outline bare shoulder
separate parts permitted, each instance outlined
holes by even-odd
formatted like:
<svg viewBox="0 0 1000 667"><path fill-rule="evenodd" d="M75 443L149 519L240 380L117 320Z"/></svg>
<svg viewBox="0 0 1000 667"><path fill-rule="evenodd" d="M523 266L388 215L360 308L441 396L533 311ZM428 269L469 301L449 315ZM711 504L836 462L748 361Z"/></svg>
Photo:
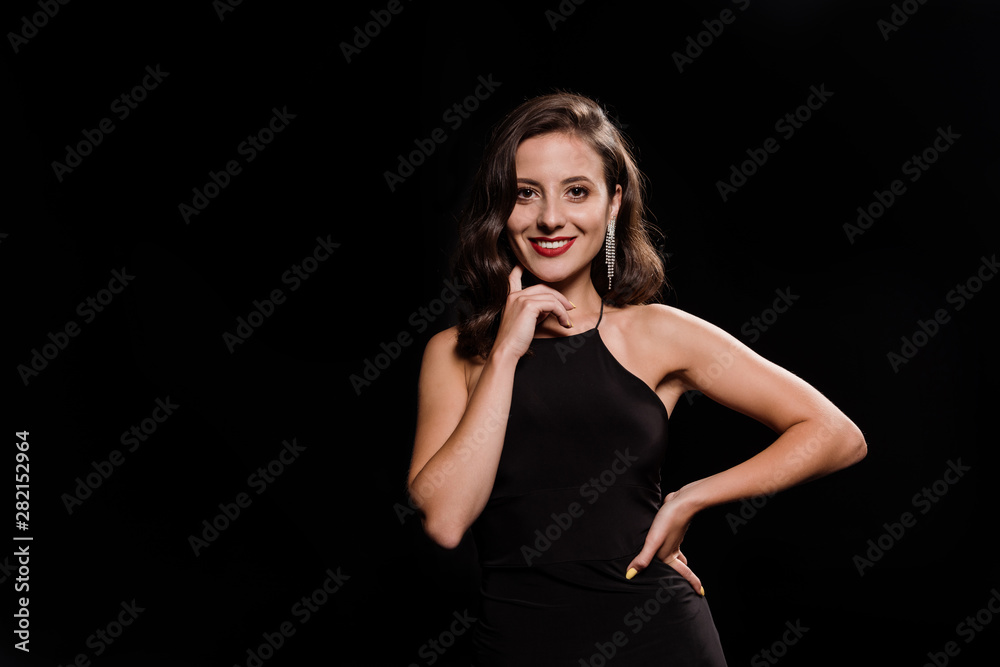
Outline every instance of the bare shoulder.
<svg viewBox="0 0 1000 667"><path fill-rule="evenodd" d="M656 303L630 307L635 310L637 319L644 321L646 325L662 333L696 333L707 328L718 328L701 318L676 307L663 304L654 304Z"/></svg>
<svg viewBox="0 0 1000 667"><path fill-rule="evenodd" d="M711 364L720 357L745 357L754 355L743 343L721 328L697 316L675 307L661 304L646 304L617 309L613 316L621 348L629 356L636 367L648 367L650 383L660 384L673 379L679 381L685 390L694 388L688 380L687 375Z"/></svg>
<svg viewBox="0 0 1000 667"><path fill-rule="evenodd" d="M451 381L461 376L466 388L470 387L472 376L478 376L477 369L481 369L482 363L468 359L460 354L458 350L458 327L454 326L434 334L428 341L425 347L421 372L421 376L427 380L426 385L443 381Z"/></svg>
<svg viewBox="0 0 1000 667"><path fill-rule="evenodd" d="M703 319L678 308L662 304L645 304L625 307L619 310L619 318L623 332L632 340L645 342L662 350L664 345L677 352L689 351L707 343L711 345L739 343L735 338L720 328Z"/></svg>
<svg viewBox="0 0 1000 667"><path fill-rule="evenodd" d="M424 350L424 365L465 368L465 361L458 352L458 327L454 326L434 334L428 341Z"/></svg>
<svg viewBox="0 0 1000 667"><path fill-rule="evenodd" d="M639 374L654 375L664 372L658 393L670 399L686 390L697 390L719 403L751 417L780 433L795 424L817 416L840 422L845 418L822 394L799 377L762 357L741 341L721 328L701 318L674 307L653 304L616 310L614 316L622 322L614 328L634 341L630 343L637 352L633 362Z"/></svg>
<svg viewBox="0 0 1000 667"><path fill-rule="evenodd" d="M627 306L619 310L631 321L632 325L640 327L652 333L660 333L672 331L683 325L685 321L694 317L689 314L675 307L662 304L653 303L650 304Z"/></svg>
<svg viewBox="0 0 1000 667"><path fill-rule="evenodd" d="M458 353L457 327L452 327L436 334L430 338L425 347L419 376L417 425L409 478L411 485L416 475L453 432L465 411L469 394L464 360Z"/></svg>
<svg viewBox="0 0 1000 667"><path fill-rule="evenodd" d="M458 326L454 326L434 334L428 341L425 348L425 355L429 353L434 354L448 353L457 356L458 331Z"/></svg>

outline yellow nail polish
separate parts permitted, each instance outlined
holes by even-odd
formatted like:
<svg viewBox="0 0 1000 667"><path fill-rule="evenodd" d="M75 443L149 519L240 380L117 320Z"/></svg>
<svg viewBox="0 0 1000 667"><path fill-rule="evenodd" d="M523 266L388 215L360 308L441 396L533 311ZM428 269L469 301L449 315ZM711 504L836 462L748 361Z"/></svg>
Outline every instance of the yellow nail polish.
<svg viewBox="0 0 1000 667"><path fill-rule="evenodd" d="M633 567L628 570L626 574L626 578L627 580L631 580L638 572L639 571L635 568Z"/></svg>
<svg viewBox="0 0 1000 667"><path fill-rule="evenodd" d="M700 594L701 596L705 596L705 590L703 585L700 590Z"/></svg>
<svg viewBox="0 0 1000 667"><path fill-rule="evenodd" d="M574 309L576 308L575 304L571 301L570 302Z"/></svg>

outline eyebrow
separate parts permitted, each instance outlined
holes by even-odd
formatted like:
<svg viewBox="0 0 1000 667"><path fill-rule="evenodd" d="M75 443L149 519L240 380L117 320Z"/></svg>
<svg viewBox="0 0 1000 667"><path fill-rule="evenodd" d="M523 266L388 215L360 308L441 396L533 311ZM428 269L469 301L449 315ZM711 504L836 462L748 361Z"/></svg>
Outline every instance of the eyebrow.
<svg viewBox="0 0 1000 667"><path fill-rule="evenodd" d="M594 183L588 177L580 175L567 178L562 181L560 185L565 185L571 183L585 181L592 184ZM540 188L542 184L532 179L524 178L517 178L517 182L524 183L536 186Z"/></svg>

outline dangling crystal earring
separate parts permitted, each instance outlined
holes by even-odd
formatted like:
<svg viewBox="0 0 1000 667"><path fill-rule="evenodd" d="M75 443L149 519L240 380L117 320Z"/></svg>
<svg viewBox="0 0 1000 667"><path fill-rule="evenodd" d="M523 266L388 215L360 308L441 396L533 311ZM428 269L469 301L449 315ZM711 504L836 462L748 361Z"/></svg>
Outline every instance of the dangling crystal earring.
<svg viewBox="0 0 1000 667"><path fill-rule="evenodd" d="M607 265L608 277L608 288L610 291L614 274L615 254L615 218L612 218L607 227L605 243L605 260Z"/></svg>

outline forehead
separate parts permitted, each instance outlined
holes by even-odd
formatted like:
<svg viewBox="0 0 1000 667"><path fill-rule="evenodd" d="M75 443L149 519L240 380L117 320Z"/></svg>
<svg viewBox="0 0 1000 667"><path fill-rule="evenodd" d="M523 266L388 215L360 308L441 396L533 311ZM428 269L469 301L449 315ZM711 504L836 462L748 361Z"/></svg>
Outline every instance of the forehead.
<svg viewBox="0 0 1000 667"><path fill-rule="evenodd" d="M550 133L529 138L523 141L516 150L515 165L518 178L535 178L547 176L558 178L570 173L588 176L595 180L600 178L602 171L602 162L596 151L583 140L573 135L562 133Z"/></svg>

